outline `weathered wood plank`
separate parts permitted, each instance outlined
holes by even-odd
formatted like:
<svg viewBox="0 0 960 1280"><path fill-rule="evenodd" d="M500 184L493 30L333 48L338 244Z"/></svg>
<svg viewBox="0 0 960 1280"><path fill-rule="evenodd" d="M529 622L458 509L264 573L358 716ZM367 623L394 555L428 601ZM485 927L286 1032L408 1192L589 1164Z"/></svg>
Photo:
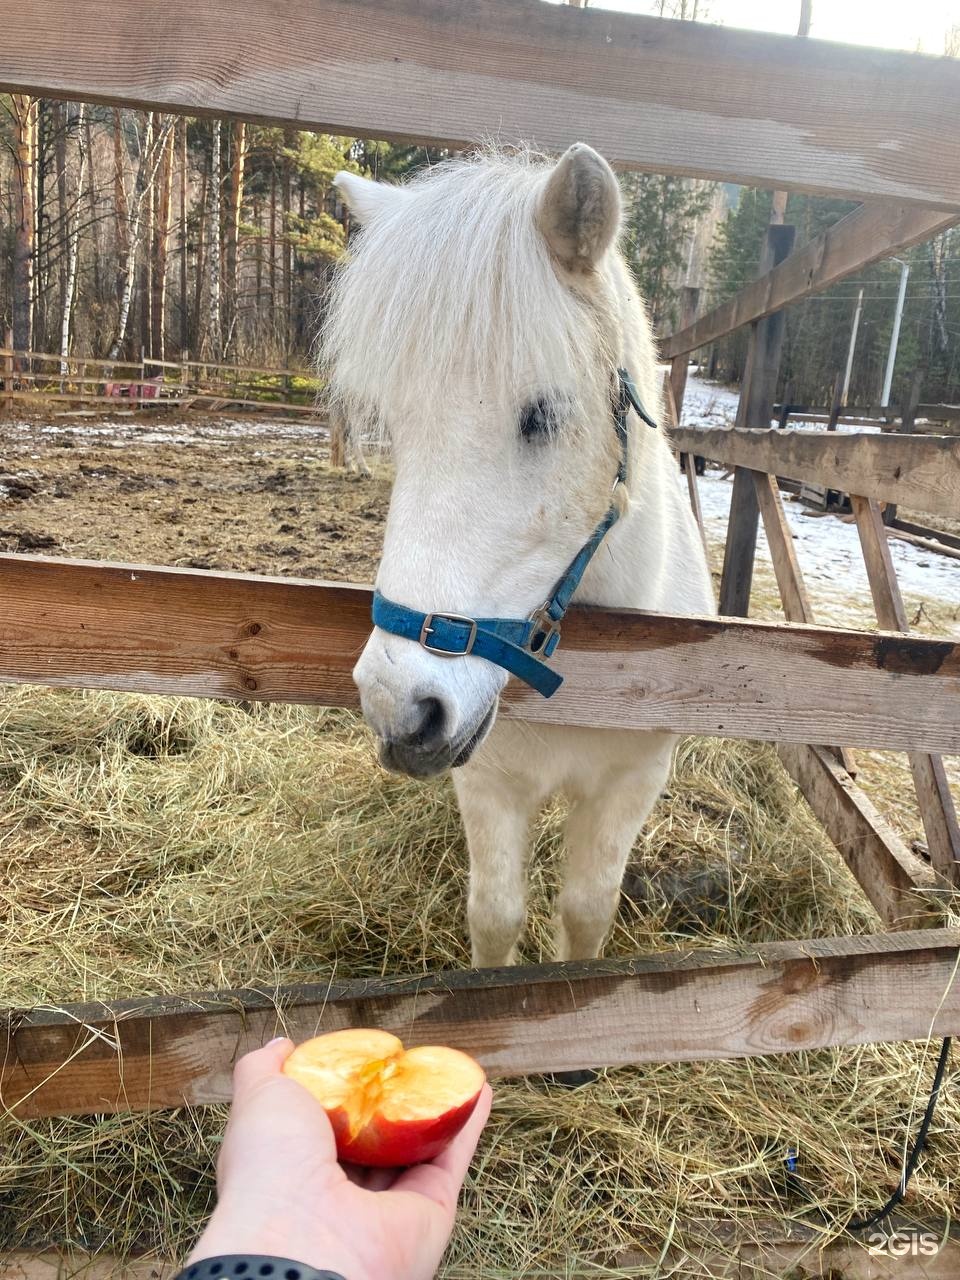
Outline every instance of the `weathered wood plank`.
<svg viewBox="0 0 960 1280"><path fill-rule="evenodd" d="M758 531L759 511L750 469L737 466L734 473L724 546L724 552L719 591L719 612L725 617L748 617Z"/></svg>
<svg viewBox="0 0 960 1280"><path fill-rule="evenodd" d="M761 471L751 471L769 548L785 617L791 622L808 624L813 622L814 617L781 500L775 477Z"/></svg>
<svg viewBox="0 0 960 1280"><path fill-rule="evenodd" d="M950 545L941 541L939 534L932 537L921 537L899 528L896 523L892 525L885 522L886 534L888 538L907 542L921 550L935 554L942 555L950 559L960 560L960 547Z"/></svg>
<svg viewBox="0 0 960 1280"><path fill-rule="evenodd" d="M458 145L484 137L531 141L549 150L586 140L616 163L657 171L862 198L878 197L960 210L960 154L947 144L960 114L960 67L951 59L864 48L522 0L289 0L282 5L232 0L86 0L79 15L75 0L24 0L6 9L0 60L0 86L5 90L238 117L337 133Z"/></svg>
<svg viewBox="0 0 960 1280"><path fill-rule="evenodd" d="M938 234L956 220L936 211L887 204L864 206L843 218L730 299L682 329L659 340L661 359L673 359L717 340L739 328L827 288L869 264Z"/></svg>
<svg viewBox="0 0 960 1280"><path fill-rule="evenodd" d="M812 624L815 620L793 543L793 537L788 524L776 478L754 470L752 474L785 618L792 623ZM853 776L856 771L853 753L844 747L831 747L830 750L837 754L844 768Z"/></svg>
<svg viewBox="0 0 960 1280"><path fill-rule="evenodd" d="M895 572L879 506L875 500L850 493L850 500L856 523L875 610L879 626L886 630L906 633L909 629L904 606Z"/></svg>
<svg viewBox="0 0 960 1280"><path fill-rule="evenodd" d="M936 887L933 872L908 847L827 748L782 742L777 749L782 762L881 918L891 929L914 928L936 917L935 901L925 894Z"/></svg>
<svg viewBox="0 0 960 1280"><path fill-rule="evenodd" d="M759 521L759 507L750 471L738 467L735 473L728 522L719 594L719 612L726 616L747 617L749 609ZM751 324L744 372L737 409L736 426L742 428L769 427L773 411L784 333L785 318L782 312L777 312ZM795 227L771 224L766 231L760 266L761 275L765 274L788 256L795 240Z"/></svg>
<svg viewBox="0 0 960 1280"><path fill-rule="evenodd" d="M888 537L893 536L897 533L905 533L919 539L919 544L937 543L954 550L960 551L960 535L947 533L943 530L901 519L897 517L891 524L885 521Z"/></svg>
<svg viewBox="0 0 960 1280"><path fill-rule="evenodd" d="M809 624L815 621L795 549L776 479L765 473L754 471L747 473L752 476L780 595L785 617L791 622ZM827 749L837 755L842 765L852 776L855 770L852 752L842 747L831 747ZM879 875L883 876L884 867L875 864L861 885L873 902L876 892L871 882ZM904 913L898 906L893 918L904 919ZM914 914L911 908L906 918Z"/></svg>
<svg viewBox="0 0 960 1280"><path fill-rule="evenodd" d="M909 758L921 816L933 866L951 883L960 886L960 826L949 784L940 756L910 751ZM878 621L882 628L908 633L909 628L880 509L875 500L852 494L850 500L855 517Z"/></svg>
<svg viewBox="0 0 960 1280"><path fill-rule="evenodd" d="M867 494L880 500L897 502L912 509L955 518L960 508L960 439L931 436L882 435L878 433L816 433L793 429L747 430L728 428L681 427L670 433L673 445L683 451L694 451L711 459L810 482L851 493Z"/></svg>
<svg viewBox="0 0 960 1280"><path fill-rule="evenodd" d="M568 679L550 700L513 683L504 696L503 714L535 722L659 730L798 742L837 741L889 749L960 750L960 642L823 628L579 608L564 622L564 642L553 663ZM0 561L0 682L343 706L358 705L351 670L370 630L370 590L345 585L2 554Z"/></svg>
<svg viewBox="0 0 960 1280"><path fill-rule="evenodd" d="M131 1111L228 1100L231 1068L238 1055L282 1032L297 1040L347 1026L377 1026L393 1031L408 1044L444 1043L474 1054L493 1077L655 1061L704 1060L960 1033L960 984L953 983L960 929L765 944L744 954L701 952L499 970L453 972L412 978L337 982L264 990L253 989L7 1012L0 1084L0 1102L23 1116Z"/></svg>

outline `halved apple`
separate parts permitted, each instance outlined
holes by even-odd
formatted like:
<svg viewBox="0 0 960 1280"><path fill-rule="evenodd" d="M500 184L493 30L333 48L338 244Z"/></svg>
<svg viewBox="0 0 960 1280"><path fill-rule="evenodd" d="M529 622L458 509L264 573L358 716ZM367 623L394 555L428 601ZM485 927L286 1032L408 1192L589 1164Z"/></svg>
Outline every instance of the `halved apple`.
<svg viewBox="0 0 960 1280"><path fill-rule="evenodd" d="M299 1045L285 1061L283 1071L307 1089L321 1103L333 1126L339 1159L368 1167L398 1167L429 1161L443 1150L469 1119L486 1079L482 1067L461 1051L443 1047L419 1046L406 1051L397 1036L375 1029L347 1029L313 1038Z"/></svg>

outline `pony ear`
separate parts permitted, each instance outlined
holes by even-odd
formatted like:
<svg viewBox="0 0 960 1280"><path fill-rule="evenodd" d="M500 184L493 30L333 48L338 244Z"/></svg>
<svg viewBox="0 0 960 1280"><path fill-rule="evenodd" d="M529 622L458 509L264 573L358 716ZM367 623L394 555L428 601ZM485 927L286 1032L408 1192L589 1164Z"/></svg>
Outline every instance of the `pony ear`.
<svg viewBox="0 0 960 1280"><path fill-rule="evenodd" d="M334 184L341 193L350 211L361 224L366 224L382 212L394 207L405 196L401 188L372 180L346 171L339 171L334 178Z"/></svg>
<svg viewBox="0 0 960 1280"><path fill-rule="evenodd" d="M591 269L612 245L619 231L621 218L621 199L619 185L610 165L595 151L583 142L571 146L558 161L545 183L537 208L537 223L553 254L566 268L583 271Z"/></svg>

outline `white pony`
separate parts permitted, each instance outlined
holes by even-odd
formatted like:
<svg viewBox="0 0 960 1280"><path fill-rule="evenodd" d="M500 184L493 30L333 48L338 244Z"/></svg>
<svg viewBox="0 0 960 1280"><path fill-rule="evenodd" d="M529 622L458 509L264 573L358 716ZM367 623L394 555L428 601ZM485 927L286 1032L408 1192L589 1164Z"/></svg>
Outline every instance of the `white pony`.
<svg viewBox="0 0 960 1280"><path fill-rule="evenodd" d="M479 617L526 617L542 603L609 507L620 453L613 420L619 366L628 369L648 411L661 413L654 343L642 303L616 244L621 217L620 189L609 165L587 145L576 144L556 163L490 154L446 163L400 188L341 173L335 181L361 226L334 286L321 346L333 393L354 425L387 431L396 473L377 582L382 594L413 609ZM539 726L495 717L507 671L474 654L449 658L379 628L372 632L354 672L365 718L378 737L384 766L420 778L451 768L471 855L468 918L475 966L513 963L525 916L526 865L532 820L548 798L562 792L569 801L564 879L557 903L555 953L561 959L598 956L615 913L624 868L635 839L669 775L675 738L664 733ZM582 603L701 614L715 611L704 552L667 439L629 412L629 463L620 516L586 572L575 599Z"/></svg>

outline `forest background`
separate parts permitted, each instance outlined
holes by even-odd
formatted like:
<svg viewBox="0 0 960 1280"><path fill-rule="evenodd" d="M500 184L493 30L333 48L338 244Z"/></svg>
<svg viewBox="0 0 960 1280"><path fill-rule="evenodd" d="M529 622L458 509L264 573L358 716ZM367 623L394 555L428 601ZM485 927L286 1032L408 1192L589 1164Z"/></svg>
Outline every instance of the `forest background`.
<svg viewBox="0 0 960 1280"><path fill-rule="evenodd" d="M118 359L203 360L288 368L308 365L333 265L344 251L350 231L349 216L331 181L342 168L397 182L450 154L440 150L209 119L193 119L21 96L0 96L0 339L11 332L15 350ZM733 294L753 278L777 196L765 191L653 174L626 174L621 177L626 213L624 245L659 334L678 327L684 285L700 288L700 312ZM876 264L788 310L780 388L795 402L826 404L844 364L861 290L862 308L848 404L878 404L901 274L897 260ZM902 403L917 375L925 403L960 400L960 229L955 228L903 254L910 271L893 386L893 404ZM796 225L798 247L856 207L852 202L802 195L781 196L776 218ZM702 354L719 380L735 384L741 376L747 335L739 332ZM699 17L696 0L656 6L680 17ZM945 34L945 54L960 56L960 26Z"/></svg>

